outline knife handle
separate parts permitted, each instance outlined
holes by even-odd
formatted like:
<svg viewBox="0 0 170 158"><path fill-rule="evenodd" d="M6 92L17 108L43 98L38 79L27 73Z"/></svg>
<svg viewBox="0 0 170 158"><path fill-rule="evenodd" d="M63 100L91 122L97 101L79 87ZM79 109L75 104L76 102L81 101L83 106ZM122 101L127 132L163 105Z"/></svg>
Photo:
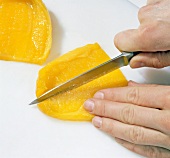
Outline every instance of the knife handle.
<svg viewBox="0 0 170 158"><path fill-rule="evenodd" d="M132 58L140 53L141 52L122 52L122 55L127 58L128 62L129 63Z"/></svg>

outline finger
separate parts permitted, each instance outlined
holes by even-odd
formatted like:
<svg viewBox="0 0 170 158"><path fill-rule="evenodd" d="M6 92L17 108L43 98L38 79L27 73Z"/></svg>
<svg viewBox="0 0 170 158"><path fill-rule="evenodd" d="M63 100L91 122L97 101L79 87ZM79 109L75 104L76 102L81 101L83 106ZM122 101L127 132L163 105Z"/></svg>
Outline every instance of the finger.
<svg viewBox="0 0 170 158"><path fill-rule="evenodd" d="M170 146L170 138L166 135L158 131L138 126L125 124L121 122L107 118L94 117L92 121L93 125L105 132L113 136L127 141L135 144L144 145L149 145L162 147L167 148Z"/></svg>
<svg viewBox="0 0 170 158"><path fill-rule="evenodd" d="M164 49L160 47L161 48L157 47L162 43L161 39L158 39L157 37L156 30L156 26L154 25L149 25L146 23L147 24L139 25L141 26L137 29L132 29L121 32L116 35L114 39L114 43L115 45L120 51L133 52L137 51L152 52L164 50Z"/></svg>
<svg viewBox="0 0 170 158"><path fill-rule="evenodd" d="M128 83L128 86L135 87L135 86L140 87L158 87L162 85L152 84L146 84L138 83L134 81L130 80Z"/></svg>
<svg viewBox="0 0 170 158"><path fill-rule="evenodd" d="M137 105L153 108L166 109L170 109L170 103L169 105L170 100L170 96L169 98L170 92L170 86L149 87L144 86L146 87L135 86L131 87L130 86L126 87L116 88L111 88L103 90L101 90L94 95L94 98L108 100L116 102L129 103L131 103Z"/></svg>
<svg viewBox="0 0 170 158"><path fill-rule="evenodd" d="M128 82L128 86L137 86L141 84L134 81L130 80Z"/></svg>
<svg viewBox="0 0 170 158"><path fill-rule="evenodd" d="M117 48L122 51L141 51L141 44L135 40L139 39L138 38L138 30L136 29L131 29L129 30L128 30L121 32L116 35L114 39L114 43Z"/></svg>
<svg viewBox="0 0 170 158"><path fill-rule="evenodd" d="M146 49L145 47L144 49L144 42L145 42L142 38L141 33L139 29L129 29L131 30L127 30L119 33L115 36L114 41L115 45L119 50L124 51L129 51L127 52L136 51L142 51L147 50L147 45L145 44Z"/></svg>
<svg viewBox="0 0 170 158"><path fill-rule="evenodd" d="M147 0L147 5L155 4L161 1L162 0Z"/></svg>
<svg viewBox="0 0 170 158"><path fill-rule="evenodd" d="M131 150L131 151L146 157L151 158L170 158L170 150L165 149L160 147L149 146L137 145L123 140L116 138L115 137L116 142L117 142L121 145L129 150Z"/></svg>
<svg viewBox="0 0 170 158"><path fill-rule="evenodd" d="M90 99L85 102L85 109L95 115L109 118L120 121L127 124L136 125L154 129L169 134L170 132L170 120L168 119L170 115L170 111L169 113L167 113L164 111L156 109L149 108L138 106L132 104L122 103L104 100L96 99ZM92 107L90 106L93 105ZM155 122L157 123L152 123Z"/></svg>
<svg viewBox="0 0 170 158"><path fill-rule="evenodd" d="M148 14L151 12L153 5L146 5L142 7L141 7L138 12L138 19L140 23L140 24L144 25L142 24L150 22L151 18L150 20L150 15L149 17L147 16L151 14Z"/></svg>
<svg viewBox="0 0 170 158"><path fill-rule="evenodd" d="M170 52L161 52L159 53L141 53L131 59L130 64L130 65L132 68L147 67L162 68L168 66L170 66Z"/></svg>

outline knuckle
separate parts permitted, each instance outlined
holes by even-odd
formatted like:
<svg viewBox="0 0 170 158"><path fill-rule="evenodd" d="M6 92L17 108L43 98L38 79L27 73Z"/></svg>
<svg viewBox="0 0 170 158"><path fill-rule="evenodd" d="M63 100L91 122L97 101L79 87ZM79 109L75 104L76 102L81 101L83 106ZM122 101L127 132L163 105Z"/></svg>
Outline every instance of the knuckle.
<svg viewBox="0 0 170 158"><path fill-rule="evenodd" d="M92 100L96 103L95 104L94 108L92 112L93 114L97 114L103 116L106 114L106 104L103 100L99 100L99 101L95 99Z"/></svg>
<svg viewBox="0 0 170 158"><path fill-rule="evenodd" d="M167 92L164 96L163 98L162 96L162 101L163 105L162 108L165 109L170 109L170 90L169 88Z"/></svg>
<svg viewBox="0 0 170 158"><path fill-rule="evenodd" d="M140 27L139 36L139 38L145 40L149 38L150 38L150 36L154 29L154 25L153 24L151 25L147 25ZM148 41L147 40L147 42L148 42Z"/></svg>
<svg viewBox="0 0 170 158"><path fill-rule="evenodd" d="M144 6L140 8L138 12L138 18L140 19L144 18L143 17L146 12L147 7L145 6Z"/></svg>
<svg viewBox="0 0 170 158"><path fill-rule="evenodd" d="M133 127L129 130L129 138L132 143L136 143L135 144L144 142L144 133L142 127L135 126Z"/></svg>
<svg viewBox="0 0 170 158"><path fill-rule="evenodd" d="M113 136L114 136L114 132L115 134L114 130L114 126L113 121L107 119L107 121L105 118L105 122L103 119L102 128L103 130L109 134Z"/></svg>
<svg viewBox="0 0 170 158"><path fill-rule="evenodd" d="M162 65L161 69L162 68L170 65L170 56L168 51L168 54L165 50L165 52L160 51L158 54L158 58L161 63L161 67ZM158 47L161 48L161 47L162 46Z"/></svg>
<svg viewBox="0 0 170 158"><path fill-rule="evenodd" d="M144 21L148 21L153 19L153 18L150 13L154 8L152 5L146 5L142 7L141 7L138 12L138 18L140 22Z"/></svg>
<svg viewBox="0 0 170 158"><path fill-rule="evenodd" d="M151 158L155 158L156 154L155 149L154 147L147 147L146 149L147 157Z"/></svg>
<svg viewBox="0 0 170 158"><path fill-rule="evenodd" d="M163 147L164 145L164 147L169 149L170 145L170 135L168 135L167 135L164 140L162 144ZM170 132L168 133L170 134Z"/></svg>
<svg viewBox="0 0 170 158"><path fill-rule="evenodd" d="M147 150L145 152L148 158L161 158L162 157L162 153L160 149L155 147L147 146L149 147L144 148Z"/></svg>
<svg viewBox="0 0 170 158"><path fill-rule="evenodd" d="M152 66L155 68L163 68L164 67L163 64L162 57L161 53L157 53L159 54L156 54L156 56L152 58Z"/></svg>
<svg viewBox="0 0 170 158"><path fill-rule="evenodd" d="M151 10L151 6L146 5L146 6L141 7L138 12L138 16L141 17L144 15L145 15L145 13L149 12Z"/></svg>
<svg viewBox="0 0 170 158"><path fill-rule="evenodd" d="M121 120L126 123L130 124L134 124L135 111L133 107L131 106L128 106L124 107L121 111Z"/></svg>
<svg viewBox="0 0 170 158"><path fill-rule="evenodd" d="M136 149L136 144L131 144L130 149L131 151L136 152L138 151L136 151L137 147Z"/></svg>
<svg viewBox="0 0 170 158"><path fill-rule="evenodd" d="M151 24L143 25L142 25L139 27L138 38L139 41L143 41L141 43L141 47L144 51L148 51L148 49L153 48L151 49L155 49L156 46L157 48L157 44L154 43L158 43L157 33L155 33L156 31L156 26L157 28L156 23L155 25L153 21Z"/></svg>
<svg viewBox="0 0 170 158"><path fill-rule="evenodd" d="M162 116L159 121L158 121L160 126L161 126L162 131L163 131L168 134L170 134L170 114L168 113L169 114L162 113Z"/></svg>
<svg viewBox="0 0 170 158"><path fill-rule="evenodd" d="M139 97L139 91L138 87L132 87L134 88L130 88L129 92L127 94L127 102L134 103L138 103Z"/></svg>
<svg viewBox="0 0 170 158"><path fill-rule="evenodd" d="M114 129L112 123L111 125L108 132L110 135L115 136L115 134Z"/></svg>
<svg viewBox="0 0 170 158"><path fill-rule="evenodd" d="M103 116L107 115L106 114L106 104L104 103L102 103L102 106L100 114Z"/></svg>
<svg viewBox="0 0 170 158"><path fill-rule="evenodd" d="M147 23L149 24L144 24L139 27L139 31L138 36L139 40L142 41L141 46L143 50L148 51L148 49L152 49L149 51L155 51L162 50L163 40L161 33L160 33L157 31L162 29L162 21L160 19L156 19L152 20L151 18L150 22Z"/></svg>

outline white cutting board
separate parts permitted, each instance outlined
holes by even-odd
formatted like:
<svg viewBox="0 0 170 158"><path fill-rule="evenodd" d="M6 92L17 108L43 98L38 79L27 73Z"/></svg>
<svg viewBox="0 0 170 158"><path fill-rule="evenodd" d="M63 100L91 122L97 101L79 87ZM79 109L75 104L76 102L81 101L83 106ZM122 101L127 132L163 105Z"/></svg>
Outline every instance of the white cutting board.
<svg viewBox="0 0 170 158"><path fill-rule="evenodd" d="M147 4L147 0L129 0L133 5L134 3L137 7L141 7L146 5Z"/></svg>
<svg viewBox="0 0 170 158"><path fill-rule="evenodd" d="M82 158L121 158L137 158L142 157L125 149L116 143L113 138L93 127L90 122L76 122L62 121L48 117L39 111L36 106L27 106L35 97L35 85L38 72L41 66L23 63L0 61L0 158ZM84 1L76 0L44 0L45 3L50 12L53 26L53 42L51 54L45 64L51 61L60 55L77 47L85 45L85 44L98 42L107 53L112 57L118 55L118 52L113 45L113 38L115 34L122 30L130 28L134 28L138 26L137 15L138 8L136 7L126 0L88 0ZM169 81L167 73L162 73L160 77L157 76L156 80L151 76L146 79L145 74L150 73L151 69L132 70L128 67L122 69L128 79L132 79L136 81L143 82L165 83ZM158 75L158 73L154 71L154 75ZM164 77L164 81L160 79Z"/></svg>

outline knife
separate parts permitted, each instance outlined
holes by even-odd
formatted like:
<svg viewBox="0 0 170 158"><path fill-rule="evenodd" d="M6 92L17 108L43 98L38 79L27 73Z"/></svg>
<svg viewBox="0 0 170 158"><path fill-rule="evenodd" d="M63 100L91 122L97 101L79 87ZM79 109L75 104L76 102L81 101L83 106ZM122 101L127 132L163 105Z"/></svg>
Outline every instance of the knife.
<svg viewBox="0 0 170 158"><path fill-rule="evenodd" d="M122 52L122 54L110 60L103 63L92 69L77 76L57 86L46 92L42 95L33 101L28 105L39 103L50 98L54 96L65 92L79 87L91 81L109 73L123 66L127 66L129 63L132 57L133 57L139 53L135 52L130 52L132 53L126 52Z"/></svg>

